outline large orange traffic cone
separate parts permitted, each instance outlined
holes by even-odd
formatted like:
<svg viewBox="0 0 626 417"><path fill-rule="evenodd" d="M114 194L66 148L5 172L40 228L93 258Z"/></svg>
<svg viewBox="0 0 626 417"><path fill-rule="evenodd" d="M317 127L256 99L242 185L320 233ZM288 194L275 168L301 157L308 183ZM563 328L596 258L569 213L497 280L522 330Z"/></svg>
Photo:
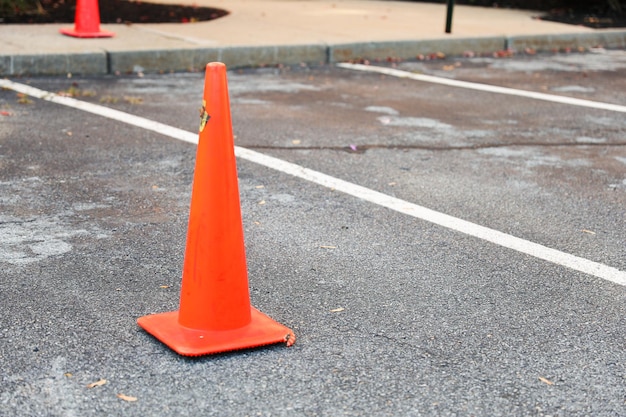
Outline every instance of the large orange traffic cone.
<svg viewBox="0 0 626 417"><path fill-rule="evenodd" d="M100 30L100 18L98 0L77 0L77 3L75 15L75 25L73 29L64 28L60 29L60 32L65 35L82 38L95 38L110 37L114 36L114 33Z"/></svg>
<svg viewBox="0 0 626 417"><path fill-rule="evenodd" d="M289 346L296 341L292 331L252 307L250 303L234 147L225 65L221 63L209 63L206 68L204 95L194 177L180 300L180 306L178 311L145 316L138 319L138 323L141 327L181 355L196 356L284 342Z"/></svg>

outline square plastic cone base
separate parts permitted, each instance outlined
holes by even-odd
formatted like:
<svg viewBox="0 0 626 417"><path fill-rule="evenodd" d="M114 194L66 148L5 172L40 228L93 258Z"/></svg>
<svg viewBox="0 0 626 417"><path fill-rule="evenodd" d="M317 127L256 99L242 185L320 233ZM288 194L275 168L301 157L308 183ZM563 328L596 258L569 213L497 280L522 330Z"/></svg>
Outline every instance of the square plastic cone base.
<svg viewBox="0 0 626 417"><path fill-rule="evenodd" d="M178 311L150 315L139 318L137 322L141 327L180 355L189 356L197 356L250 348L284 342L288 343L294 336L291 330L255 309L251 308L252 319L249 325L233 330L217 331L192 329L181 326L178 322Z"/></svg>
<svg viewBox="0 0 626 417"><path fill-rule="evenodd" d="M90 32L79 32L74 29L64 29L59 30L60 33L68 36L82 38L98 38L113 37L115 33L106 31Z"/></svg>

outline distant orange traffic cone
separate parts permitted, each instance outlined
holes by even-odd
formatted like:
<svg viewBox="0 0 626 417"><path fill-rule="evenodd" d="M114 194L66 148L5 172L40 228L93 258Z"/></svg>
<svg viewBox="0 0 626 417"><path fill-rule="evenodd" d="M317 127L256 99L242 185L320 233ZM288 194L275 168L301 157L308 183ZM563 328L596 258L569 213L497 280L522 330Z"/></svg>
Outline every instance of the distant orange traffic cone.
<svg viewBox="0 0 626 417"><path fill-rule="evenodd" d="M90 38L113 37L115 33L100 30L100 18L98 0L77 0L75 16L75 25L73 29L62 28L59 32L65 35L81 38Z"/></svg>
<svg viewBox="0 0 626 417"><path fill-rule="evenodd" d="M250 301L234 147L225 65L221 63L209 63L206 68L204 95L193 185L179 311L143 316L137 321L141 327L181 355L196 356L284 342L289 346L295 342L294 333L288 328L276 322L251 306Z"/></svg>

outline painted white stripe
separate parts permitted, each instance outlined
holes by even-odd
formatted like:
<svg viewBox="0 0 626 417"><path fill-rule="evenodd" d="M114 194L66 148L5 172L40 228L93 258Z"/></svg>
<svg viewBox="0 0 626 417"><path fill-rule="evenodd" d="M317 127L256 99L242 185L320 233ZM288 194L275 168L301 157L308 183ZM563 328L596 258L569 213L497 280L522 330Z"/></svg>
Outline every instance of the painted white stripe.
<svg viewBox="0 0 626 417"><path fill-rule="evenodd" d="M490 85L463 81L414 73L396 69L358 64L341 63L336 66L346 69L383 74L400 78L405 78L420 81L487 92L516 96L558 103L612 111L621 112L626 112L626 106L588 100L555 95Z"/></svg>
<svg viewBox="0 0 626 417"><path fill-rule="evenodd" d="M42 90L26 85L14 82L4 79L0 79L0 87L5 88L34 97L70 107L118 121L148 130L156 132L172 138L191 143L197 144L199 135L167 125L110 108L78 100Z"/></svg>
<svg viewBox="0 0 626 417"><path fill-rule="evenodd" d="M600 278L622 285L626 286L626 273L615 268L566 253L535 243L432 210L349 182L273 157L243 148L237 148L236 155L241 158L320 185L324 186L413 217L450 229L526 254Z"/></svg>
<svg viewBox="0 0 626 417"><path fill-rule="evenodd" d="M615 268L566 253L457 218L348 182L283 160L241 147L235 147L235 153L237 157L347 194L371 203L474 237L559 265L622 285L626 287L626 272ZM172 138L192 143L198 143L198 134L189 132L143 118L105 107L77 100L6 80L0 80L0 87L5 88L112 119L159 133Z"/></svg>

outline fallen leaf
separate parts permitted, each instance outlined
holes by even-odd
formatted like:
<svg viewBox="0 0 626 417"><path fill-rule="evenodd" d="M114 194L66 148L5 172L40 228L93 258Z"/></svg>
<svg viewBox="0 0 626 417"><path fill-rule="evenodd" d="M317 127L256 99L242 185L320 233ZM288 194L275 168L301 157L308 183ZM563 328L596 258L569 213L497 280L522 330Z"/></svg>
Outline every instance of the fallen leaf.
<svg viewBox="0 0 626 417"><path fill-rule="evenodd" d="M164 289L170 288L170 285L160 285L159 288Z"/></svg>
<svg viewBox="0 0 626 417"><path fill-rule="evenodd" d="M142 104L143 102L143 98L139 97L129 96L124 96L124 101L130 104L136 105L137 104Z"/></svg>
<svg viewBox="0 0 626 417"><path fill-rule="evenodd" d="M284 339L286 343L286 346L289 347L293 345L295 343L296 339L295 335L296 334L290 333L286 335Z"/></svg>
<svg viewBox="0 0 626 417"><path fill-rule="evenodd" d="M514 55L514 51L513 51L509 49L504 49L506 50L500 50L493 53L493 57L496 58L510 57Z"/></svg>
<svg viewBox="0 0 626 417"><path fill-rule="evenodd" d="M333 309L332 309L329 311L334 313L338 312L341 312L345 310L345 308L341 307Z"/></svg>
<svg viewBox="0 0 626 417"><path fill-rule="evenodd" d="M18 99L17 102L20 104L32 104L33 102L26 94L22 93L18 93L17 95Z"/></svg>
<svg viewBox="0 0 626 417"><path fill-rule="evenodd" d="M104 385L108 382L107 381L106 379L101 379L97 381L89 384L88 383L87 388L92 388Z"/></svg>
<svg viewBox="0 0 626 417"><path fill-rule="evenodd" d="M555 384L551 381L547 379L542 377L538 377L539 380L544 383L548 385L553 385Z"/></svg>
<svg viewBox="0 0 626 417"><path fill-rule="evenodd" d="M117 397L125 401L130 402L134 402L138 400L138 398L137 397L129 396L125 395L120 393L121 394L117 394Z"/></svg>
<svg viewBox="0 0 626 417"><path fill-rule="evenodd" d="M56 93L58 96L65 97L71 97L75 96L74 90L70 90L66 91L59 91Z"/></svg>
<svg viewBox="0 0 626 417"><path fill-rule="evenodd" d="M329 249L335 249L338 247L334 246L326 245L321 245L320 248Z"/></svg>
<svg viewBox="0 0 626 417"><path fill-rule="evenodd" d="M590 230L584 229L582 229L582 232L590 234L595 235L596 233Z"/></svg>
<svg viewBox="0 0 626 417"><path fill-rule="evenodd" d="M72 373L68 372L63 374L65 375L64 376L68 378L70 378L74 375Z"/></svg>
<svg viewBox="0 0 626 417"><path fill-rule="evenodd" d="M100 103L110 104L114 104L118 102L119 100L118 98L107 95L104 96L99 99Z"/></svg>

